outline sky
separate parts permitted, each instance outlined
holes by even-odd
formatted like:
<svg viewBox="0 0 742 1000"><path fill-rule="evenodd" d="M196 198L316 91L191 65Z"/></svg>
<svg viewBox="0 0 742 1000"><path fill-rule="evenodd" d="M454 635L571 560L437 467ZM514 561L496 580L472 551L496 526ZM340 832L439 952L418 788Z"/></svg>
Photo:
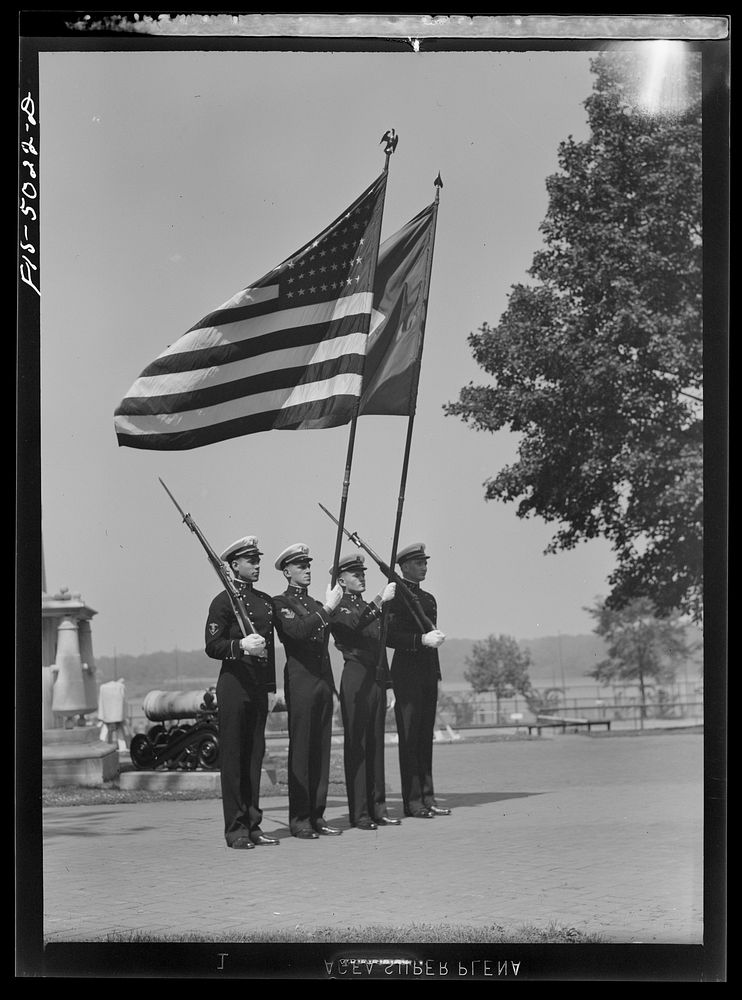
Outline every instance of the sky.
<svg viewBox="0 0 742 1000"><path fill-rule="evenodd" d="M591 93L590 53L580 51L396 53L185 51L42 52L39 64L42 301L41 306L42 536L47 593L67 587L94 609L93 644L97 656L201 648L208 604L221 587L202 550L158 482L160 476L218 552L245 534L257 534L264 556L258 587L275 595L285 580L272 566L276 555L294 541L308 544L314 559L311 594L323 598L335 543L335 529L317 504L339 511L349 427L315 431L270 431L184 452L152 452L118 447L113 412L144 367L202 317L312 239L366 188L385 166L380 136L392 126L401 138L390 163L381 239L385 239L433 200L439 170L442 183L419 394L399 545L423 540L431 557L426 586L438 599L440 628L450 637L478 639L494 633L525 639L593 631L587 607L606 594L614 557L602 539L553 556L543 552L558 526L517 517L514 505L484 501L484 482L517 458L516 435L480 433L442 411L465 384L492 381L472 360L466 337L484 323L497 324L513 284L525 282L547 207L546 178L557 170L559 142L588 137L584 101ZM388 559L398 501L406 417L366 416L359 418L345 524ZM368 574L368 597L384 583L374 566Z"/></svg>

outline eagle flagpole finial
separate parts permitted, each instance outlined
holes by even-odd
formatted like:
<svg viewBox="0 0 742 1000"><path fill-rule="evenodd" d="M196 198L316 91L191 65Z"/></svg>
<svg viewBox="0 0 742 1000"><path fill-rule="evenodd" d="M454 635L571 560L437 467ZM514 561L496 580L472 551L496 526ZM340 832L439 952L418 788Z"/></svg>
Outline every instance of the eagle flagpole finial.
<svg viewBox="0 0 742 1000"><path fill-rule="evenodd" d="M395 150L398 142L398 136L396 132L393 128L386 131L379 143L386 143L384 151L388 158Z"/></svg>

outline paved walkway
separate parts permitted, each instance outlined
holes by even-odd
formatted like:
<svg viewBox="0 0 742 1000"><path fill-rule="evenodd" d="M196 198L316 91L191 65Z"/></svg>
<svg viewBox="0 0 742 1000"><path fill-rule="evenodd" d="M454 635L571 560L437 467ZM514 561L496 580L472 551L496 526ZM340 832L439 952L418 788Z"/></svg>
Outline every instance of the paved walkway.
<svg viewBox="0 0 742 1000"><path fill-rule="evenodd" d="M280 846L242 852L227 850L222 837L220 800L45 808L43 831L44 936L47 942L101 941L136 933L165 940L182 936L197 941L224 941L252 930L292 932L303 928L425 924L547 928L552 925L601 936L608 943L701 944L703 937L703 737L696 733L629 736L556 735L528 741L435 744L434 767L439 802L453 808L453 815L429 821L405 819L400 827L365 832L349 828L344 798L331 797L326 818L345 829L343 836L304 843L288 835L286 797L264 797L264 831L281 839ZM390 809L401 816L396 748L386 749Z"/></svg>

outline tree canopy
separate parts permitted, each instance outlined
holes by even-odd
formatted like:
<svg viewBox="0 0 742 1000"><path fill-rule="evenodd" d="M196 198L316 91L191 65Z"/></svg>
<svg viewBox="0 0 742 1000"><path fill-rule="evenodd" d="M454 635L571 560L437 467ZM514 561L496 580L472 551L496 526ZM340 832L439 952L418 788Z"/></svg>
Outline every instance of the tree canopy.
<svg viewBox="0 0 742 1000"><path fill-rule="evenodd" d="M676 665L694 652L694 643L688 639L686 625L677 611L658 619L651 601L643 597L628 603L618 610L612 609L600 602L588 610L596 621L595 633L605 639L609 654L589 674L603 685L616 681L634 681L638 683L644 704L647 685L651 682L665 682L674 679Z"/></svg>
<svg viewBox="0 0 742 1000"><path fill-rule="evenodd" d="M490 635L485 640L474 643L471 655L466 658L467 668L464 672L464 676L475 692L494 691L498 699L515 694L524 694L530 690L530 680L528 671L531 663L530 653L521 650L516 640L510 636L502 635L498 636Z"/></svg>
<svg viewBox="0 0 742 1000"><path fill-rule="evenodd" d="M650 597L661 615L679 609L701 619L703 499L702 464L702 305L700 61L689 60L680 79L689 98L680 111L650 113L636 103L636 86L641 67L632 57L607 52L593 60L594 90L585 103L591 135L582 143L569 138L559 146L560 172L547 178L548 211L541 225L544 246L533 255L529 283L512 286L506 310L495 327L485 324L468 338L475 360L493 379L492 385L468 385L444 409L480 431L509 430L519 435L517 461L496 472L485 483L485 498L517 503L518 517L538 516L558 525L546 552L569 549L586 540L604 536L617 557L606 605L618 608L638 597Z"/></svg>

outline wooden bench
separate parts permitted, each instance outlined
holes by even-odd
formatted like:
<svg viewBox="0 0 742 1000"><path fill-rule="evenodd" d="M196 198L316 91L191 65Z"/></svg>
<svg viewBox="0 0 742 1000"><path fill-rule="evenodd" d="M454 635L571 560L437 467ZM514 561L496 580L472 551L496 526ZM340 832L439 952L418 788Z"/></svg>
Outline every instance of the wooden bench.
<svg viewBox="0 0 742 1000"><path fill-rule="evenodd" d="M548 716L538 716L536 723L527 725L529 736L534 728L539 736L543 728L555 728L560 729L563 734L569 728L586 728L589 733L593 726L605 726L609 732L611 725L611 720L590 720L582 718L567 718Z"/></svg>

